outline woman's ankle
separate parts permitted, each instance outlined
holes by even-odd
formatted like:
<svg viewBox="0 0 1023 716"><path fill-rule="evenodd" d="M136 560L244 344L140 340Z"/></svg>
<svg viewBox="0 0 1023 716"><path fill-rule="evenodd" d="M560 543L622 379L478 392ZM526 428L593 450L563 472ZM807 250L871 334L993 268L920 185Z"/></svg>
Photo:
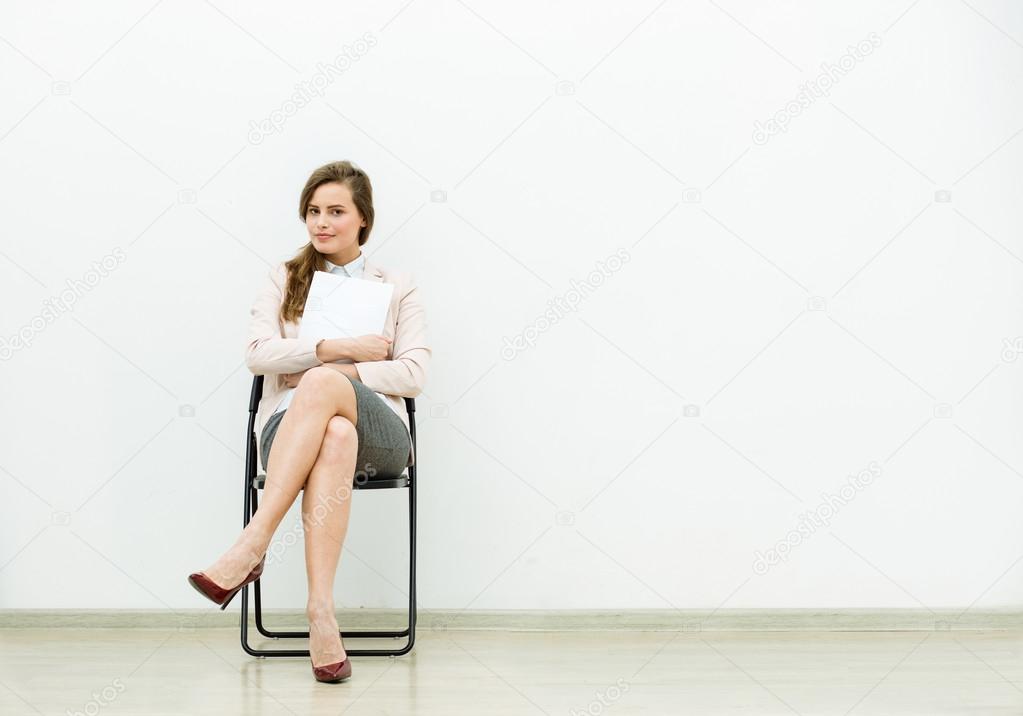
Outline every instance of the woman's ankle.
<svg viewBox="0 0 1023 716"><path fill-rule="evenodd" d="M333 601L324 599L312 599L307 602L306 612L307 618L311 621L321 621L331 619L336 619Z"/></svg>
<svg viewBox="0 0 1023 716"><path fill-rule="evenodd" d="M257 529L252 529L250 524L250 527L243 531L236 542L236 547L238 547L254 558L261 558L267 550L272 535L267 536Z"/></svg>

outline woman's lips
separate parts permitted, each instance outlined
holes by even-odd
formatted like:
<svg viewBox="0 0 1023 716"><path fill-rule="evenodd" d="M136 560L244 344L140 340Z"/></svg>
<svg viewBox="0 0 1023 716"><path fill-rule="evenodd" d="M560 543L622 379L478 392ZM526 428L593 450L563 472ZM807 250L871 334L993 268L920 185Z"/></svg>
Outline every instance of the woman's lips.
<svg viewBox="0 0 1023 716"><path fill-rule="evenodd" d="M318 234L317 233L316 238L320 240L326 240L333 237L331 236L333 235L325 234Z"/></svg>

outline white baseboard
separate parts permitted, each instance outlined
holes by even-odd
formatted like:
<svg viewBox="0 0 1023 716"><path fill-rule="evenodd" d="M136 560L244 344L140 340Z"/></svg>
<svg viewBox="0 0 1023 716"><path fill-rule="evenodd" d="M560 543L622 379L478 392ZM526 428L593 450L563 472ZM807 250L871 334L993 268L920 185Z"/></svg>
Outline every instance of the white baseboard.
<svg viewBox="0 0 1023 716"><path fill-rule="evenodd" d="M975 610L950 609L938 611L922 609L845 609L593 610L441 610L420 608L416 630L606 631L900 631L1023 630L1023 612L1017 609ZM239 607L235 603L225 613L213 608L190 610L0 610L0 629L25 628L176 628L186 631L205 628L238 628ZM399 609L337 609L338 621L344 630L392 630L405 628L408 611ZM263 623L270 630L306 630L304 610L264 610Z"/></svg>

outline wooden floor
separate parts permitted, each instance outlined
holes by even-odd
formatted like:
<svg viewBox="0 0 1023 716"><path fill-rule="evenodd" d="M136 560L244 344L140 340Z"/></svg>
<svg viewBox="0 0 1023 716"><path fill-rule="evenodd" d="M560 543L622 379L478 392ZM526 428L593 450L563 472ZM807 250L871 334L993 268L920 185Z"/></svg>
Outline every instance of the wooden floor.
<svg viewBox="0 0 1023 716"><path fill-rule="evenodd" d="M187 630L103 629L11 629L0 632L0 714L107 715L180 714L348 714L487 714L613 715L644 714L1023 714L1023 633L1011 631L960 632L592 632L420 631L414 653L403 658L354 658L352 680L331 686L314 682L307 659L254 659L241 652L236 629Z"/></svg>

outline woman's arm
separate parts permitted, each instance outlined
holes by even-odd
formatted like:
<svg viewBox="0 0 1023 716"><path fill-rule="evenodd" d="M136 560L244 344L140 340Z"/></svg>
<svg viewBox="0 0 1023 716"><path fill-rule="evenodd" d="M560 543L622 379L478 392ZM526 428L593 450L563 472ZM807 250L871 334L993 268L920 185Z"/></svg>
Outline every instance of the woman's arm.
<svg viewBox="0 0 1023 716"><path fill-rule="evenodd" d="M354 363L335 363L340 360L359 360L370 354L386 356L388 339L377 336L364 336L354 339L283 338L280 334L279 312L283 299L287 270L283 263L269 273L268 279L258 294L250 312L249 342L246 349L246 364L252 373L259 375L283 374L289 387L295 387L302 374L310 368L324 365L361 381L376 392L413 397L421 392L430 355L425 338L425 318L416 287L411 285L399 304L396 334L393 344L393 360L377 360Z"/></svg>
<svg viewBox="0 0 1023 716"><path fill-rule="evenodd" d="M404 285L405 292L399 303L391 360L377 360L354 363L361 381L375 392L413 398L421 393L425 384L426 374L432 354L427 338L425 311L413 278L409 276Z"/></svg>
<svg viewBox="0 0 1023 716"><path fill-rule="evenodd" d="M279 313L283 298L287 270L283 263L270 271L267 279L257 295L250 312L249 338L245 354L246 365L252 373L259 375L295 373L324 363L317 354L317 338L285 338L281 336Z"/></svg>

